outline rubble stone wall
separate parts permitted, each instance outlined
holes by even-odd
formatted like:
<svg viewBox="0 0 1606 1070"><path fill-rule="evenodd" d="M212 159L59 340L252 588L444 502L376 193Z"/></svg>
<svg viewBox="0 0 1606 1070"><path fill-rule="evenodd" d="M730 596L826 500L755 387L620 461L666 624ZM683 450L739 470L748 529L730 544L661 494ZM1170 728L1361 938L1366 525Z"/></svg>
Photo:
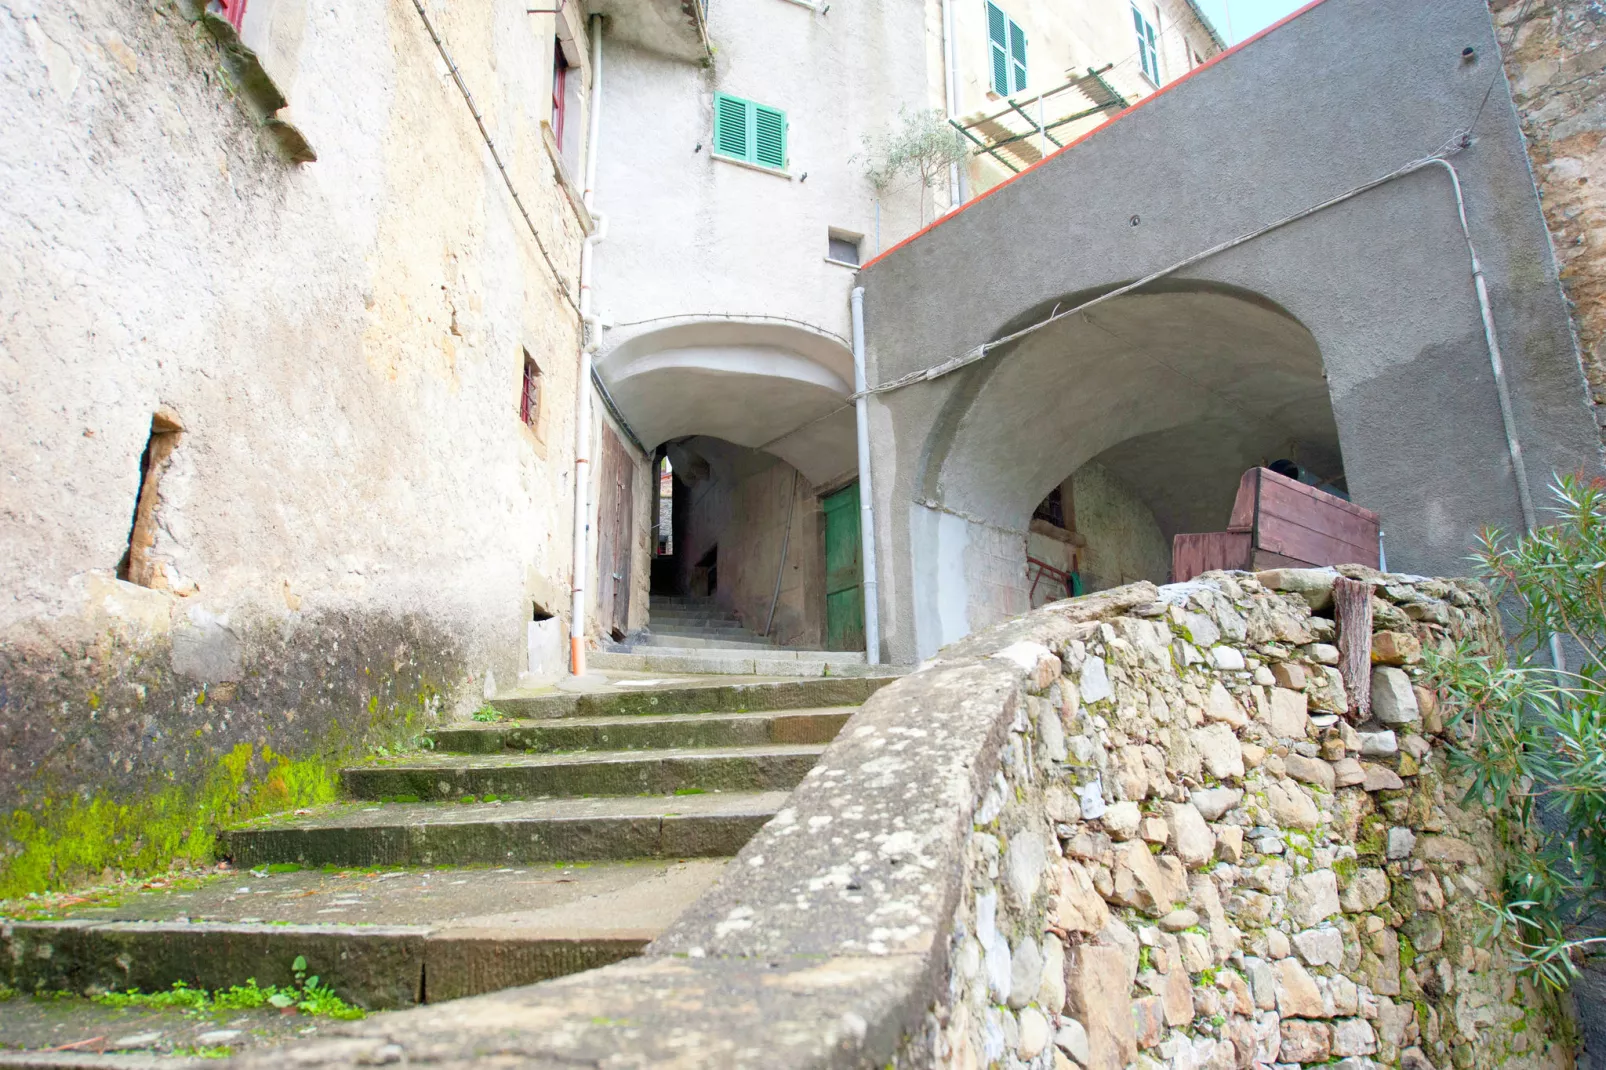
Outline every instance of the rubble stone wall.
<svg viewBox="0 0 1606 1070"><path fill-rule="evenodd" d="M949 988L936 1010L936 1062L957 1066L1213 1069L1338 1062L1342 1067L1570 1067L1570 1023L1556 1005L1511 973L1505 950L1476 940L1500 881L1502 846L1486 813L1459 805L1465 788L1446 765L1446 713L1422 674L1421 648L1461 638L1498 642L1488 592L1473 584L1345 571L1375 581L1371 719L1353 723L1330 611L1334 573L1309 570L1209 575L1108 619L1080 622L1057 644L1020 640L998 652L1028 672L1027 691L972 820L962 901L951 925Z"/></svg>
<svg viewBox="0 0 1606 1070"><path fill-rule="evenodd" d="M1502 845L1485 814L1465 807L1444 755L1455 728L1422 677L1421 647L1461 636L1496 642L1489 595L1475 584L1374 574L1373 719L1352 724L1327 602L1335 572L1211 573L1183 586L1142 583L1048 605L950 645L919 670L877 692L850 720L775 818L753 837L710 889L638 958L544 983L342 1024L301 1044L288 1056L301 1068L387 1062L469 1067L492 1055L533 1066L711 1066L773 1070L876 1067L1035 1070L1293 1070L1305 1065L1413 1070L1571 1068L1574 1022L1554 1001L1514 977L1507 949L1474 938L1502 876ZM286 1052L247 1055L242 1067L279 1067Z"/></svg>
<svg viewBox="0 0 1606 1070"><path fill-rule="evenodd" d="M1573 317L1598 424L1606 398L1606 70L1606 5L1562 0L1491 0L1490 4L1547 223L1560 268L1563 285L1573 305Z"/></svg>

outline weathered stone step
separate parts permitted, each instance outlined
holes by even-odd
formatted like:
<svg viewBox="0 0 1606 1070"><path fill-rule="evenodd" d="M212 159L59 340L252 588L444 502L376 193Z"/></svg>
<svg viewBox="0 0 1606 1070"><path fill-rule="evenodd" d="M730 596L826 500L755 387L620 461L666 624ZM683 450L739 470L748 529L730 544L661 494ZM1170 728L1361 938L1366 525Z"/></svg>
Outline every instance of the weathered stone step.
<svg viewBox="0 0 1606 1070"><path fill-rule="evenodd" d="M586 866L386 872L234 873L185 891L146 892L109 907L75 910L59 921L13 921L0 930L0 979L20 992L164 991L180 981L193 988L224 989L253 978L262 986L294 984L292 965L297 957L341 998L372 1010L456 998L590 969L636 954L716 879L724 861L608 863Z"/></svg>
<svg viewBox="0 0 1606 1070"><path fill-rule="evenodd" d="M853 712L850 706L792 711L724 714L685 714L660 717L633 715L593 718L563 718L541 721L459 724L431 732L437 752L492 754L510 750L533 752L606 751L665 748L756 746L768 744L828 744Z"/></svg>
<svg viewBox="0 0 1606 1070"><path fill-rule="evenodd" d="M670 632L652 632L632 640L629 646L634 649L645 647L671 647L684 649L741 650L764 652L780 650L775 644L761 637L747 633L701 631L695 634L680 631Z"/></svg>
<svg viewBox="0 0 1606 1070"><path fill-rule="evenodd" d="M764 791L793 788L815 763L824 745L769 745L765 746L593 752L564 755L432 755L344 769L340 774L345 793L356 799L408 801L459 799L484 796L515 799L567 796L669 794L685 791Z"/></svg>
<svg viewBox="0 0 1606 1070"><path fill-rule="evenodd" d="M871 694L896 678L881 666L878 674L859 678L791 679L754 682L705 682L613 690L589 693L549 692L535 694L505 693L489 701L493 707L508 717L535 719L624 715L771 711L862 704Z"/></svg>
<svg viewBox="0 0 1606 1070"><path fill-rule="evenodd" d="M675 629L685 627L718 630L745 630L742 621L733 615L720 615L688 612L656 611L649 616L648 627L657 630Z"/></svg>
<svg viewBox="0 0 1606 1070"><path fill-rule="evenodd" d="M668 647L648 647L625 652L598 651L588 655L589 663L599 669L673 673L819 677L837 675L863 675L880 668L867 666L863 652L827 652L791 650L780 648L767 652L726 651Z"/></svg>
<svg viewBox="0 0 1606 1070"><path fill-rule="evenodd" d="M291 861L310 866L356 866L506 864L617 859L710 858L731 856L786 803L786 790L669 796L568 799L505 803L332 804L303 815L282 815L223 832L221 850L240 867Z"/></svg>

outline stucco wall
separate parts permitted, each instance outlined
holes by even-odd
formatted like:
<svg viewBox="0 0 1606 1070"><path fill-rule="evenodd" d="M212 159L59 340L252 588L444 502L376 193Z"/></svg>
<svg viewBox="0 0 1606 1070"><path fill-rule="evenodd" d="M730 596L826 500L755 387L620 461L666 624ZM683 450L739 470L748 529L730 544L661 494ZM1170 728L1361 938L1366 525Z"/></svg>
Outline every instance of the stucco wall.
<svg viewBox="0 0 1606 1070"><path fill-rule="evenodd" d="M1083 582L1088 593L1142 580L1160 583L1168 581L1171 561L1171 547L1148 508L1121 482L1095 461L1079 468L1070 481L1074 501L1076 530L1088 539L1081 555Z"/></svg>
<svg viewBox="0 0 1606 1070"><path fill-rule="evenodd" d="M738 614L749 631L763 632L773 599L776 608L770 634L780 645L822 646L824 637L823 514L810 485L792 467L768 455L706 438L695 438L675 448L671 459L693 453L706 461L706 469L694 462L676 471L696 478L685 491L687 513L682 544L675 549L684 583L708 549L718 545L716 602ZM776 582L783 546L786 550L785 566L780 570L780 594L776 601Z"/></svg>
<svg viewBox="0 0 1606 1070"><path fill-rule="evenodd" d="M1130 103L1149 95L1159 87L1143 70L1130 3L1066 2L1048 0L1000 0L998 7L1027 33L1028 84L1024 91L1009 94L1037 119L1036 95L1063 85L1069 76L1112 65L1104 79ZM962 119L995 114L1007 107L1006 100L991 89L991 52L985 3L954 3L953 8L959 92L956 112ZM1186 0L1139 0L1142 11L1158 32L1159 86L1192 70L1194 54L1207 59L1221 51ZM1013 173L989 155L976 155L967 167L970 193L984 192ZM1050 123L1088 107L1086 100L1072 93L1046 103L1042 121ZM1053 136L1063 145L1097 125L1104 116L1098 115L1053 130ZM1052 144L1035 137L1030 144L1052 151ZM1006 121L1013 129L1025 129L1013 116Z"/></svg>
<svg viewBox="0 0 1606 1070"><path fill-rule="evenodd" d="M337 751L477 697L489 677L510 684L524 667L525 627L535 602L566 613L577 327L560 288L574 286L581 230L541 144L551 25L481 0L430 9L499 146L562 279L543 262L411 2L383 0L304 10L293 45L292 116L319 156L300 168L275 157L220 77L217 44L170 3L134 6L101 0L66 8L19 0L0 10L0 287L8 296L0 359L1 560L0 798L45 827L27 843L35 880L172 853L149 820L113 829L74 858L51 857L51 837L87 807L165 805L201 832L215 816L193 798L226 754L250 758L230 807L279 759L325 763ZM175 414L185 431L162 482L154 553L166 563L170 590L152 592L112 578L129 533L147 430L159 406ZM547 409L539 437L517 415L524 349L541 365Z"/></svg>
<svg viewBox="0 0 1606 1070"><path fill-rule="evenodd" d="M1190 468L1186 486L1223 487L1222 508L1249 452L1294 433L1321 455L1337 447L1354 501L1382 513L1391 565L1422 574L1457 570L1479 527L1523 522L1450 176L1435 165L1196 264L1149 295L1112 302L944 377L878 396L871 402L883 634L893 661L930 653L917 624L926 590L943 582L942 549L913 514L931 507L1006 527L1021 524L1052 479L1139 431L1165 435L1168 452ZM1202 68L1031 172L993 191L863 270L873 384L925 369L1125 281L1136 280L1431 155L1473 121L1471 143L1453 156L1491 298L1529 480L1540 497L1552 470L1599 469L1599 447L1557 272L1482 0L1404 6L1364 0L1325 0L1285 25ZM1235 322L1263 333L1271 360L1219 378L1243 354L1232 346L1184 343L1194 325L1226 330ZM1010 362L1035 351L1033 375L1015 376ZM1145 302L1163 310L1169 293L1182 306L1145 317ZM1264 442L1237 438L1264 421Z"/></svg>

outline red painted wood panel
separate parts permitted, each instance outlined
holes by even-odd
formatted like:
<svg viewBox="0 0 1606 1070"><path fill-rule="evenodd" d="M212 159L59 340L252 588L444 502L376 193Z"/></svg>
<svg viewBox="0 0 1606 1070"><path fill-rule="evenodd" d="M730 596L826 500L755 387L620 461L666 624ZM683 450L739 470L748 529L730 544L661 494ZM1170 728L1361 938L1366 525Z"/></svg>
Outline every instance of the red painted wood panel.
<svg viewBox="0 0 1606 1070"><path fill-rule="evenodd" d="M1248 532L1212 532L1208 533L1180 534L1174 536L1172 575L1173 582L1184 582L1204 572L1220 569L1244 569L1250 566L1251 538Z"/></svg>

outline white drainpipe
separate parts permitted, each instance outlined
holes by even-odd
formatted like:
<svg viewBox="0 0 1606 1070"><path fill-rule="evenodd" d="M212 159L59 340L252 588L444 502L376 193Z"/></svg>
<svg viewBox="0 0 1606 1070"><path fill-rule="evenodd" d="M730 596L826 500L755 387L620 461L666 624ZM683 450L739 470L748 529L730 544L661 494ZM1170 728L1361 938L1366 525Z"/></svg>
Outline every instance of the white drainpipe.
<svg viewBox="0 0 1606 1070"><path fill-rule="evenodd" d="M855 286L850 295L856 402L856 413L862 556L865 636L867 661L872 665L880 664L879 609L877 591L874 518L872 498L867 386L865 355L863 303L864 288Z"/></svg>
<svg viewBox="0 0 1606 1070"><path fill-rule="evenodd" d="M588 25L592 52L588 126L585 152L583 202L593 221L593 231L583 240L580 263L578 304L583 334L577 382L571 624L571 673L584 676L587 603L587 568L590 556L590 471L592 379L593 355L600 341L600 327L592 313L592 269L594 244L601 238L602 220L594 208L602 97L602 17L593 14Z"/></svg>
<svg viewBox="0 0 1606 1070"><path fill-rule="evenodd" d="M946 115L951 119L957 117L958 101L958 72L956 54L955 27L953 19L952 0L942 0L941 10L943 27L943 50ZM950 205L956 207L964 201L966 193L966 176L958 163L952 163L949 169Z"/></svg>

